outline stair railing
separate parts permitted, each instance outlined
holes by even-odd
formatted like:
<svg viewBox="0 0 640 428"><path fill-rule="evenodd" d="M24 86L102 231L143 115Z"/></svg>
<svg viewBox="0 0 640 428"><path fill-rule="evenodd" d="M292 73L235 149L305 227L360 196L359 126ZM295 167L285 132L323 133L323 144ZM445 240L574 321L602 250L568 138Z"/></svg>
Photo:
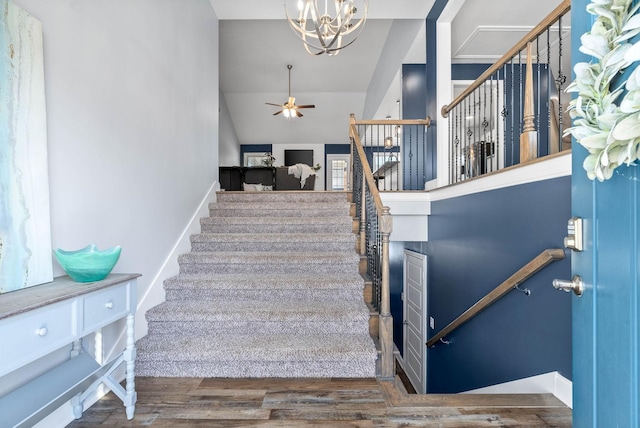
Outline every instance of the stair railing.
<svg viewBox="0 0 640 428"><path fill-rule="evenodd" d="M430 126L431 120L428 116L426 119L406 120L385 119L381 120L358 120L354 122L362 146L378 189L385 192L413 190L424 190L425 182L432 178L430 168L433 160L428 150L427 143L427 132Z"/></svg>
<svg viewBox="0 0 640 428"><path fill-rule="evenodd" d="M529 295L530 291L526 289L522 290L518 286L553 261L564 259L565 254L563 249L547 249L542 252L501 284L487 294L436 334L425 343L429 347L436 345L441 340L446 343L443 338L490 306L509 292L514 289L518 289Z"/></svg>
<svg viewBox="0 0 640 428"><path fill-rule="evenodd" d="M395 373L393 331L393 320L390 310L389 265L389 237L392 231L392 218L388 207L383 206L377 186L359 136L354 115L352 114L350 120L350 136L352 144L352 163L353 179L352 183L353 201L356 207L356 217L359 221L359 234L358 249L361 256L366 256L367 262L367 275L372 282L373 294L372 304L379 313L379 338L381 354L380 359L380 379L394 379Z"/></svg>
<svg viewBox="0 0 640 428"><path fill-rule="evenodd" d="M571 0L563 0L560 5L450 103L442 107L441 114L447 119L448 139L446 148L449 166L449 184L460 182L507 167L570 149L571 139L563 136L564 130L571 123L566 111L570 97L563 96L567 81L567 74L571 67L571 43L569 16Z"/></svg>

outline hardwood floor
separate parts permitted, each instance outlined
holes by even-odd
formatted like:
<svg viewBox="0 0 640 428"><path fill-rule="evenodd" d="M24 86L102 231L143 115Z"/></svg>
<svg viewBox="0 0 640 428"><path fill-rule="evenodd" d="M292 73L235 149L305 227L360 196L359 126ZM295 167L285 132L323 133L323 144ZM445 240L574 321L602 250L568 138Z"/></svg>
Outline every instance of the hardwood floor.
<svg viewBox="0 0 640 428"><path fill-rule="evenodd" d="M137 401L135 419L127 421L122 403L111 392L84 413L82 418L70 424L72 428L105 426L116 427L318 427L403 427L412 426L435 427L571 427L571 410L551 395L537 394L505 395L409 395L399 382L381 382L374 379L286 379L146 378L136 378Z"/></svg>

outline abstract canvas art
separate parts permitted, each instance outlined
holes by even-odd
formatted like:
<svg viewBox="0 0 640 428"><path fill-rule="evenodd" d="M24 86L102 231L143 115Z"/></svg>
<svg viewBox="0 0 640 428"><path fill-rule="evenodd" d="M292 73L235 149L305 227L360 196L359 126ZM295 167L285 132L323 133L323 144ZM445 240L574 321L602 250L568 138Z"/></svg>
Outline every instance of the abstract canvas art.
<svg viewBox="0 0 640 428"><path fill-rule="evenodd" d="M47 151L42 24L11 1L0 0L0 209L0 293L52 281L52 266Z"/></svg>

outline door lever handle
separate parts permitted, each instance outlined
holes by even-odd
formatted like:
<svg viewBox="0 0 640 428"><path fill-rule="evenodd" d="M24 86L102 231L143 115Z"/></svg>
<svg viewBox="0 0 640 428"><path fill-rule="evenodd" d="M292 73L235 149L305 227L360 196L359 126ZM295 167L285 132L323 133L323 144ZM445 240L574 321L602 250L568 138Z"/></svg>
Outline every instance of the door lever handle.
<svg viewBox="0 0 640 428"><path fill-rule="evenodd" d="M573 291L575 295L579 297L583 294L584 288L584 284L581 277L578 275L574 275L571 281L556 279L553 280L552 284L555 289L567 292Z"/></svg>

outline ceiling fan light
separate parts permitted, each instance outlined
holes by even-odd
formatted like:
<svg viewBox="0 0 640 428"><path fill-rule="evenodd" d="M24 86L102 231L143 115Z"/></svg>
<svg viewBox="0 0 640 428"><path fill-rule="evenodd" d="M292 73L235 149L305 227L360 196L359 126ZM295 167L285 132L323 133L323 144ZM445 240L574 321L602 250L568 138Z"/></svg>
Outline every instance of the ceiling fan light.
<svg viewBox="0 0 640 428"><path fill-rule="evenodd" d="M291 117L291 113L289 109L288 108L284 108L286 109L283 109L283 116L288 119L289 118Z"/></svg>

